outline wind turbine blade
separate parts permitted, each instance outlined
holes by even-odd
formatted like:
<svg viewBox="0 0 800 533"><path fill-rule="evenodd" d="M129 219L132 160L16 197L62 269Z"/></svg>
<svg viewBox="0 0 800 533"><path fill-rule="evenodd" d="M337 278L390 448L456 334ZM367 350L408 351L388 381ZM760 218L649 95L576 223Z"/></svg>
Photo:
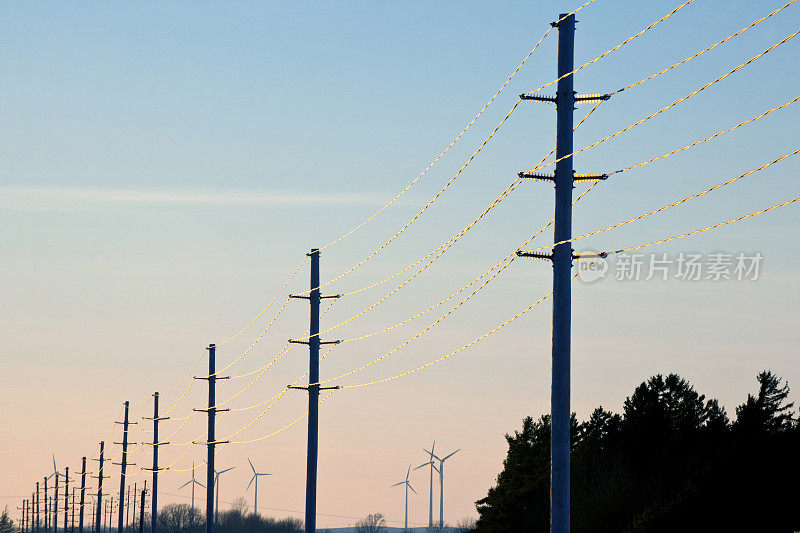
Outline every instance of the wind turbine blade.
<svg viewBox="0 0 800 533"><path fill-rule="evenodd" d="M460 451L460 449L458 449L447 456L444 458L440 460L443 461L449 458L454 455Z"/></svg>
<svg viewBox="0 0 800 533"><path fill-rule="evenodd" d="M400 483L396 483L392 485L391 486L391 487L395 487L400 485L404 485L406 483L404 482L398 482Z"/></svg>
<svg viewBox="0 0 800 533"><path fill-rule="evenodd" d="M54 454L54 452L52 457L53 459L54 473L57 473L57 470L56 463Z"/></svg>
<svg viewBox="0 0 800 533"><path fill-rule="evenodd" d="M411 468L411 465L409 465L407 472L406 478L406 482L408 482L408 480Z"/></svg>
<svg viewBox="0 0 800 533"><path fill-rule="evenodd" d="M254 474L256 473L256 471L250 459L248 457L248 461Z"/></svg>
<svg viewBox="0 0 800 533"><path fill-rule="evenodd" d="M225 472L229 471L235 468L236 467L230 467L230 468L217 472L218 475Z"/></svg>
<svg viewBox="0 0 800 533"><path fill-rule="evenodd" d="M203 484L195 480L194 483L198 485L203 488L207 488Z"/></svg>
<svg viewBox="0 0 800 533"><path fill-rule="evenodd" d="M440 461L442 460L431 451L429 451L423 448L423 451L426 453L430 454L431 457L436 459Z"/></svg>
<svg viewBox="0 0 800 533"><path fill-rule="evenodd" d="M179 487L178 490L182 489L183 488L192 483L192 481L190 480Z"/></svg>
<svg viewBox="0 0 800 533"><path fill-rule="evenodd" d="M255 479L256 479L257 475L258 474L253 474L255 475L251 478L250 482L247 487L246 490L249 490L250 487Z"/></svg>
<svg viewBox="0 0 800 533"><path fill-rule="evenodd" d="M414 470L416 470L423 467L429 466L431 463L432 462L428 461L414 468Z"/></svg>
<svg viewBox="0 0 800 533"><path fill-rule="evenodd" d="M434 452L435 450L435 441L434 439L433 444L431 450L431 452Z"/></svg>
<svg viewBox="0 0 800 533"><path fill-rule="evenodd" d="M413 487L409 484L408 483L408 488L412 490L416 495L417 493Z"/></svg>

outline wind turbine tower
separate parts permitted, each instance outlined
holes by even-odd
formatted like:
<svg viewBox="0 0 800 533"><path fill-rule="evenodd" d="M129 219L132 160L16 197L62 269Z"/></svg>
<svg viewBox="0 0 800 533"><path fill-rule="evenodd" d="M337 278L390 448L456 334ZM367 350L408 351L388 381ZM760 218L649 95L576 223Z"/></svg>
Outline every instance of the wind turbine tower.
<svg viewBox="0 0 800 533"><path fill-rule="evenodd" d="M431 449L429 453L429 460L415 468L414 470L428 466L430 467L430 476L429 499L429 518L428 527L433 529L433 473L434 471L438 472L438 469L435 465L433 453L435 448L435 440Z"/></svg>
<svg viewBox="0 0 800 533"><path fill-rule="evenodd" d="M191 504L192 512L193 513L195 506L195 485L205 488L205 486L201 483L195 479L195 465L193 461L192 468L192 477L190 481L188 481L179 487L179 490L190 484L191 484L192 488Z"/></svg>
<svg viewBox="0 0 800 533"><path fill-rule="evenodd" d="M410 484L409 480L409 476L411 468L411 465L409 465L406 476L405 480L391 486L394 487L401 485L405 485L405 510L404 529L408 531L408 490L411 489L416 495L416 492Z"/></svg>
<svg viewBox="0 0 800 533"><path fill-rule="evenodd" d="M263 476L274 475L271 473L258 473L255 469L250 459L248 458L249 463L253 472L253 476L250 481L248 485L246 490L248 490L255 480L254 510L254 514L258 515L257 504L258 506L258 489L257 491L258 483L258 477Z"/></svg>
<svg viewBox="0 0 800 533"><path fill-rule="evenodd" d="M444 483L444 462L451 457L457 453L461 449L458 449L450 454L442 458L440 458L432 452L434 451L422 450L430 454L430 456L439 461L439 465L438 469L440 481L440 505L439 512L440 510L439 524L439 528L442 528L444 523L443 518L443 505Z"/></svg>
<svg viewBox="0 0 800 533"><path fill-rule="evenodd" d="M216 491L215 498L215 512L214 517L215 523L218 518L219 504L219 478L221 474L231 470L236 467L231 467L221 471L214 470L215 474L215 478L214 483Z"/></svg>

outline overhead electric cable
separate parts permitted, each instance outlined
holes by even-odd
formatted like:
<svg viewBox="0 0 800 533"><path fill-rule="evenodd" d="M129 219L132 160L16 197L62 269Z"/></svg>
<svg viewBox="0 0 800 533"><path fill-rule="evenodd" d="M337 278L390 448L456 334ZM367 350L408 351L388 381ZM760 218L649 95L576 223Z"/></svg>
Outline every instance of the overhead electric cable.
<svg viewBox="0 0 800 533"><path fill-rule="evenodd" d="M340 386L341 389L364 387L387 382L418 372L454 355L473 345L499 330L528 312L552 294L551 292L499 325L467 344L447 354L414 369L395 375L380 379L358 384ZM785 207L800 201L800 195L789 200L728 220L662 239L609 252L611 254L617 254L663 243L697 234L763 214L778 208ZM573 278L578 275L577 271Z"/></svg>
<svg viewBox="0 0 800 533"><path fill-rule="evenodd" d="M694 96L709 87L723 80L732 74L743 68L783 44L794 38L800 31L798 30L776 43L765 50L712 81L707 83L683 97L647 116L603 138L562 157L543 165L538 165L528 172L531 173L583 152L617 136L655 117Z"/></svg>
<svg viewBox="0 0 800 533"><path fill-rule="evenodd" d="M517 100L508 112L478 148L459 169L453 177L449 179L441 189L399 230L382 245L349 269L317 287L298 293L298 295L308 294L313 290L328 286L345 277L362 266L383 250L418 219L449 187L455 181L459 178L461 174L490 141L515 110L519 104L521 100ZM660 19L652 23L639 32L586 64L590 64L615 51L658 24L666 20L679 10L695 1L688 0ZM539 90L558 81L554 80L533 91ZM579 67L574 72L584 67Z"/></svg>
<svg viewBox="0 0 800 533"><path fill-rule="evenodd" d="M565 240L524 251L523 253L529 254L536 251L542 250L566 243L574 242L578 240L614 229L623 226L682 204L688 201L705 195L715 190L733 183L743 178L765 169L775 164L800 153L800 147L798 149L780 156L771 161L751 170L696 193L671 203L629 219Z"/></svg>
<svg viewBox="0 0 800 533"><path fill-rule="evenodd" d="M382 207L350 230L333 241L321 247L321 251L340 242L351 235L370 222L383 212L401 197L435 165L457 142L488 108L517 74L542 42L551 31L553 27L549 26L531 50L506 80L501 85L488 101L466 126L445 148L423 171ZM596 0L589 0L566 16L573 15Z"/></svg>

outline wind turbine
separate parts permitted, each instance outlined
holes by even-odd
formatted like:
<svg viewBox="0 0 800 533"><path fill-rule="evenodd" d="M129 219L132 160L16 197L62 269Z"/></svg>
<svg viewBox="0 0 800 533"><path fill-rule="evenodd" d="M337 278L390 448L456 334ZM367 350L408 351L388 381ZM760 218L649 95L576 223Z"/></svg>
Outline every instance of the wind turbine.
<svg viewBox="0 0 800 533"><path fill-rule="evenodd" d="M195 465L193 461L192 468L192 477L190 481L188 481L179 487L178 491L191 483L192 489L191 503L192 513L193 513L195 506L194 504L195 500L195 485L199 485L201 487L205 488L205 486L195 479Z"/></svg>
<svg viewBox="0 0 800 533"><path fill-rule="evenodd" d="M458 449L443 458L440 458L433 453L434 452L423 449L427 453L429 453L431 457L439 461L439 465L438 470L440 481L440 508L439 527L442 528L443 526L443 496L444 490L443 486L444 478L444 462L451 457L457 453L461 449Z"/></svg>
<svg viewBox="0 0 800 533"><path fill-rule="evenodd" d="M231 470L236 467L231 467L221 471L214 470L215 474L215 485L216 491L215 512L214 519L216 523L218 518L219 496L219 480L220 474L224 473Z"/></svg>
<svg viewBox="0 0 800 533"><path fill-rule="evenodd" d="M271 473L257 473L250 459L248 458L249 463L253 472L253 476L250 481L248 485L246 490L248 490L252 483L255 481L254 514L258 515L257 507L258 501L257 491L258 481L258 476L263 476L274 475Z"/></svg>
<svg viewBox="0 0 800 533"><path fill-rule="evenodd" d="M406 476L405 480L390 486L394 487L401 485L405 485L405 512L404 529L408 531L408 489L410 489L416 494L416 492L410 484L409 480L409 476L411 468L411 465L409 465Z"/></svg>
<svg viewBox="0 0 800 533"><path fill-rule="evenodd" d="M433 473L434 471L438 472L439 471L434 462L433 457L433 452L435 448L435 440L431 449L429 453L429 460L415 468L414 470L427 466L430 466L430 476L429 499L429 520L428 527L431 528L433 527Z"/></svg>

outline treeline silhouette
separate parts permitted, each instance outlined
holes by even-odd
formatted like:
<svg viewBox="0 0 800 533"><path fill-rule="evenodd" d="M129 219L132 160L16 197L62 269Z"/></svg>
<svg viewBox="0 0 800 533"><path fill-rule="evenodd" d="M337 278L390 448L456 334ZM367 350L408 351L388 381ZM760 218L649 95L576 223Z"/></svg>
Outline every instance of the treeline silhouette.
<svg viewBox="0 0 800 533"><path fill-rule="evenodd" d="M800 530L800 425L788 400L789 386L768 370L757 375L758 390L735 409L735 419L732 423L718 401L698 393L689 382L675 374L655 376L639 385L625 402L621 416L598 407L585 422L579 423L573 413L572 430L571 532L575 533L743 532L792 532ZM475 503L479 514L478 533L533 533L549 531L550 446L550 418L546 415L535 421L528 416L523 422L522 430L506 436L509 446L503 469L487 496Z"/></svg>
<svg viewBox="0 0 800 533"><path fill-rule="evenodd" d="M277 519L249 513L246 506L236 502L231 510L220 511L215 523L215 531L222 533L295 533L302 532L304 528L302 520L294 518ZM204 533L206 521L205 513L187 504L170 503L162 507L158 513L158 527L159 533ZM144 529L149 532L149 526Z"/></svg>

